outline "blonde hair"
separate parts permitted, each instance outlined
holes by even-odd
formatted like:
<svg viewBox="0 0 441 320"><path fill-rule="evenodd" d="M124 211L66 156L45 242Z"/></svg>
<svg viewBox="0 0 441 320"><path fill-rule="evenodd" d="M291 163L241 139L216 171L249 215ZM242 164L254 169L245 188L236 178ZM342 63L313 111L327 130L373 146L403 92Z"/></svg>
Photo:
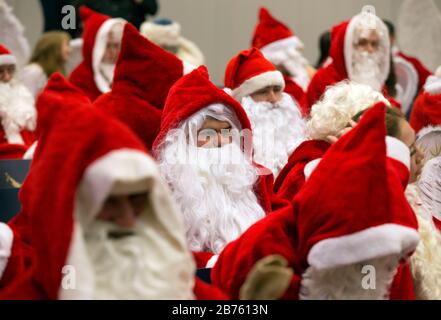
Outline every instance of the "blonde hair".
<svg viewBox="0 0 441 320"><path fill-rule="evenodd" d="M62 45L64 40L69 41L71 38L69 34L63 31L51 31L43 34L40 38L35 47L30 60L30 63L36 63L40 65L43 69L46 75L49 77L55 72L59 72L65 75L65 62L62 58Z"/></svg>

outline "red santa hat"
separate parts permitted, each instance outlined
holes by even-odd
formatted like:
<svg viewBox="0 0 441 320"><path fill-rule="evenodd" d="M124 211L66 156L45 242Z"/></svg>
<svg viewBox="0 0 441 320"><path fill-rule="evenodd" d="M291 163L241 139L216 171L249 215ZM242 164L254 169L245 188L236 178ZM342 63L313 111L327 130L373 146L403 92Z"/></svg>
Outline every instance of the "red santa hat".
<svg viewBox="0 0 441 320"><path fill-rule="evenodd" d="M261 7L259 13L259 21L255 28L255 29L252 41L252 47L255 47L263 51L273 51L291 47L299 48L304 47L302 43L292 30L284 24L273 17L266 7Z"/></svg>
<svg viewBox="0 0 441 320"><path fill-rule="evenodd" d="M159 131L162 109L171 86L189 70L182 61L145 38L130 24L125 25L120 54L116 66L112 90L95 101L94 105L115 116L133 130L149 149Z"/></svg>
<svg viewBox="0 0 441 320"><path fill-rule="evenodd" d="M229 62L226 69L224 81L225 87L229 88L233 91L232 95L236 100L241 101L243 97L245 97L255 92L268 86L280 86L284 90L285 82L282 73L277 70L271 62L269 62L257 48L252 48L247 50L242 51Z"/></svg>
<svg viewBox="0 0 441 320"><path fill-rule="evenodd" d="M0 44L0 65L11 65L11 64L15 65L17 62L17 61L14 55L12 55L10 51L4 46Z"/></svg>
<svg viewBox="0 0 441 320"><path fill-rule="evenodd" d="M134 26L127 24L124 30L122 45L119 58L117 62L112 90L119 91L129 90L129 87L134 86L138 88L139 94L157 108L162 109L171 86L180 78L184 75L192 71L194 67L183 62L172 54L166 51L141 35Z"/></svg>
<svg viewBox="0 0 441 320"><path fill-rule="evenodd" d="M126 126L91 105L77 89L65 81L60 74L56 74L50 80L46 88L40 96L39 103L45 103L46 112L38 114L42 123L46 124L42 131L29 174L20 192L22 210L10 226L14 231L24 225L28 227L19 235L31 240L34 252L31 263L32 267L18 275L12 286L1 292L8 298L32 299L39 298L56 299L61 297L74 298L77 293L84 299L90 299L90 284L93 288L93 280L82 278L87 261L78 261L81 257L81 230L79 218L75 212L80 209L89 215L85 219L93 218L116 182L130 181L130 186L132 193L137 188L145 187L147 180L153 181L154 194L161 199L161 208L157 207L158 201L151 201L156 213L166 214L163 219L154 214L157 226L164 231L177 229L178 233L170 232L175 248L180 247L185 253L186 247L183 229L179 227L180 221L177 214L167 215L174 209L159 177L159 173L153 161L146 153L144 146ZM77 290L62 293L61 282L65 265L72 265L77 271ZM81 188L88 190L87 194L91 194L90 201L82 201L80 207L76 205L77 192ZM14 272L14 263L7 266L5 273ZM61 103L67 94L69 94L69 105ZM187 276L191 285L194 274L192 270ZM191 265L192 255L188 252L184 254Z"/></svg>
<svg viewBox="0 0 441 320"><path fill-rule="evenodd" d="M319 270L338 267L392 255L400 255L404 257L414 252L419 240L417 220L405 197L395 166L387 157L386 150L385 106L381 104L375 106L364 115L357 127L352 130L331 147L294 201L298 211L297 225L299 238L298 252L300 265L304 267L311 266ZM342 223L342 221L351 221L351 223ZM317 202L318 197L321 201Z"/></svg>
<svg viewBox="0 0 441 320"><path fill-rule="evenodd" d="M219 103L229 107L235 114L241 126L241 130L247 129L251 131L251 125L246 113L240 104L224 91L215 86L209 79L207 67L201 66L187 75L178 80L175 85L171 88L163 111L160 132L153 145L153 151L160 145L169 131L178 127L180 123L199 111L213 104Z"/></svg>

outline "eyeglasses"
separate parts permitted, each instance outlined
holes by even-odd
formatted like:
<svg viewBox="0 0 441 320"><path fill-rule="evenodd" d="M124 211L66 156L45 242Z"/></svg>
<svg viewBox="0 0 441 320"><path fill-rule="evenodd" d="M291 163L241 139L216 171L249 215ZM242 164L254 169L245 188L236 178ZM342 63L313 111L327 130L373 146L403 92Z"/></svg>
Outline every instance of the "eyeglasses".
<svg viewBox="0 0 441 320"><path fill-rule="evenodd" d="M4 73L13 74L15 71L16 70L15 65L2 65L4 66L0 66L0 75L3 75Z"/></svg>

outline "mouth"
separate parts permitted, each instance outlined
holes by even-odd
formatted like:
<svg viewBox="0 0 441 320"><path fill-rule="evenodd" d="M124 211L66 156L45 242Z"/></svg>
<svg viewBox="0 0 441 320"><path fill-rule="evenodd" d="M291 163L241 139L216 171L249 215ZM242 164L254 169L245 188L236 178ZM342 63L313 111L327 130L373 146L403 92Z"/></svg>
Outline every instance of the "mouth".
<svg viewBox="0 0 441 320"><path fill-rule="evenodd" d="M117 240L131 236L133 236L136 234L132 231L126 230L120 230L116 231L109 231L108 234L107 233L109 239L112 239Z"/></svg>

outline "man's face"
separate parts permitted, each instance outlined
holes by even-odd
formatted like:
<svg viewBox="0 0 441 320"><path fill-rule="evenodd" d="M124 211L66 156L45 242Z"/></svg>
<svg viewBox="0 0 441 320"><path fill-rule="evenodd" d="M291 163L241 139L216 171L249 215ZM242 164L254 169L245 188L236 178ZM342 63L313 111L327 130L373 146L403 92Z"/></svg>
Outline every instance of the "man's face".
<svg viewBox="0 0 441 320"><path fill-rule="evenodd" d="M109 196L106 200L102 208L97 217L100 220L108 221L116 224L124 228L133 228L136 222L137 217L139 216L145 207L147 199L147 193L141 193L137 194L134 194L118 196Z"/></svg>
<svg viewBox="0 0 441 320"><path fill-rule="evenodd" d="M114 32L109 32L107 41L106 45L106 49L102 60L103 63L112 64L116 64L119 55L121 43L119 39L112 33Z"/></svg>
<svg viewBox="0 0 441 320"><path fill-rule="evenodd" d="M366 52L370 54L374 53L378 51L380 46L380 38L378 34L375 30L374 30L367 32L367 35L362 35L358 41L355 45L355 49L361 52Z"/></svg>
<svg viewBox="0 0 441 320"><path fill-rule="evenodd" d="M197 143L197 147L210 148L218 148L228 144L232 143L232 138L231 133L232 125L227 121L222 121L209 117L204 121L202 126L198 132Z"/></svg>
<svg viewBox="0 0 441 320"><path fill-rule="evenodd" d="M258 91L257 91L250 95L252 99L256 102L265 102L274 103L272 104L279 102L282 98L282 87L278 86L268 86Z"/></svg>
<svg viewBox="0 0 441 320"><path fill-rule="evenodd" d="M14 75L16 70L16 66L13 64L9 64L5 65L0 65L0 82L5 83L7 83L11 81Z"/></svg>
<svg viewBox="0 0 441 320"><path fill-rule="evenodd" d="M400 123L400 140L402 141L409 147L411 156L410 183L412 183L416 181L421 173L423 165L423 160L424 156L420 149L415 144L416 139L415 132L411 127L407 121L403 120Z"/></svg>

